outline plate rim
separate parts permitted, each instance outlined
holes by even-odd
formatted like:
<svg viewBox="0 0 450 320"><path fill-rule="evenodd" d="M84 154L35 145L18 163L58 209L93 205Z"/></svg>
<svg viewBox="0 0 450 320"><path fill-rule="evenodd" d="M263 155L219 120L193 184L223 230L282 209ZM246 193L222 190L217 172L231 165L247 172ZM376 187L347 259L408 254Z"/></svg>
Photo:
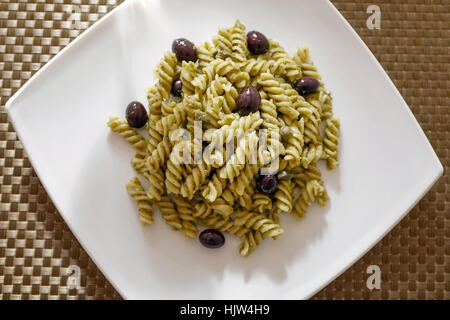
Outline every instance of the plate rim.
<svg viewBox="0 0 450 320"><path fill-rule="evenodd" d="M363 40L351 25L333 4L330 0L327 0L326 3L345 26L366 52L372 61L371 63L375 64L396 95L400 100L403 108L406 108L408 116L415 124L417 130L427 144L433 156L433 163L430 163L430 173L427 177L427 182L422 183L425 187L422 191L415 194L410 198L416 199L405 209L404 209L388 227L379 228L373 231L374 236L368 240L361 246L366 248L361 251L354 252L354 250L348 254L353 258L346 260L326 274L318 286L313 290L299 299L309 299L328 285L358 261L387 235L417 204L429 191L431 188L443 174L444 169L440 160L420 125L403 97L387 73ZM28 80L9 98L5 104L5 109L8 115L9 120L13 126L15 132L23 147L26 151L26 145L21 138L21 133L16 128L14 118L11 113L14 103L31 84L35 82L47 72L48 68L67 53L73 46L78 44L86 37L95 32L113 16L124 10L130 6L136 5L139 0L128 0L121 3L90 26L55 55ZM123 299L130 299L130 295L123 292L115 282L97 261L95 257L73 229L70 223L54 199L46 184L45 179L42 179L38 169L34 165L33 157L27 153L28 158L35 172L49 197L73 235L105 277ZM295 297L295 289L290 291Z"/></svg>

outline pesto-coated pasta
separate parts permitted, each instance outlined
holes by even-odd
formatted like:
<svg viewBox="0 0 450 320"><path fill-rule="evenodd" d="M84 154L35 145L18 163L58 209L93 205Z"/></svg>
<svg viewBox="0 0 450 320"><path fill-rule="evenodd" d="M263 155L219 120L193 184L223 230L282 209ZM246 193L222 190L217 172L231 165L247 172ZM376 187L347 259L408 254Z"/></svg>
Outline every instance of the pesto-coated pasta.
<svg viewBox="0 0 450 320"><path fill-rule="evenodd" d="M174 203L167 195L163 195L160 200L156 202L156 204L160 210L162 217L165 221L172 229L177 230L178 230L182 229L182 226L180 217L176 210Z"/></svg>
<svg viewBox="0 0 450 320"><path fill-rule="evenodd" d="M318 164L322 159L330 170L339 166L338 152L340 128L340 121L333 113L332 97L311 57L308 47L299 47L291 57L276 39L268 39L260 46L252 42L252 31L248 35L244 24L237 20L230 28L219 28L212 41L195 45L184 39L174 40L173 52L165 52L155 69L155 84L147 89L148 113L142 104L137 113L147 117L142 122L130 120L127 108L127 121L113 116L107 122L108 127L128 142L134 149L131 165L136 175L148 181L143 185L137 176L126 183L126 189L137 206L138 218L144 224L154 224L154 209L158 208L164 221L187 239L201 237L202 228L216 229L215 233L226 232L242 239L237 251L245 257L250 255L265 238L277 239L283 236L282 219L302 219L313 202L325 207L329 198ZM177 51L176 44L183 42L185 52ZM302 88L302 81L310 87Z"/></svg>
<svg viewBox="0 0 450 320"><path fill-rule="evenodd" d="M338 152L338 144L340 124L339 119L333 118L326 121L325 133L324 142L324 151L326 155L328 169L332 169L338 166L337 154Z"/></svg>
<svg viewBox="0 0 450 320"><path fill-rule="evenodd" d="M274 212L277 213L287 213L291 212L292 208L293 190L293 184L291 180L284 180L286 181L281 181L278 183L277 190L274 196L276 200L274 204Z"/></svg>
<svg viewBox="0 0 450 320"><path fill-rule="evenodd" d="M160 95L164 99L169 99L172 83L175 78L176 71L177 59L174 53L170 52L166 52L163 59L161 60L156 69L156 72L158 79L156 86Z"/></svg>
<svg viewBox="0 0 450 320"><path fill-rule="evenodd" d="M286 76L289 81L292 82L297 78L301 77L301 70L299 67L280 45L276 40L270 40L269 43L270 47L268 52L271 56L274 61L279 63L279 64L284 66L284 70L281 74ZM273 73L277 74L276 72Z"/></svg>
<svg viewBox="0 0 450 320"><path fill-rule="evenodd" d="M252 229L261 232L263 236L273 237L282 234L284 231L279 224L276 223L272 220L262 215L255 213L247 211L240 211L236 213L236 217L235 224L239 226L244 226Z"/></svg>
<svg viewBox="0 0 450 320"><path fill-rule="evenodd" d="M261 214L265 213L267 211L271 211L272 209L272 200L268 195L261 193L257 192L259 193L254 193L252 197L252 207L251 209Z"/></svg>
<svg viewBox="0 0 450 320"><path fill-rule="evenodd" d="M243 241L241 243L238 248L239 253L243 256L245 257L252 253L256 247L260 244L263 239L263 237L260 231L256 230L251 230L242 236Z"/></svg>
<svg viewBox="0 0 450 320"><path fill-rule="evenodd" d="M202 70L210 63L213 61L218 50L216 47L209 42L206 42L201 45L197 46L198 60L198 67Z"/></svg>
<svg viewBox="0 0 450 320"><path fill-rule="evenodd" d="M153 224L154 222L153 214L154 212L151 201L147 196L145 191L139 179L136 177L129 181L126 187L129 194L132 199L136 201L138 209L139 215L139 220L144 224Z"/></svg>
<svg viewBox="0 0 450 320"><path fill-rule="evenodd" d="M141 151L145 150L146 146L146 141L135 129L131 128L127 122L116 117L110 116L107 124L113 132L117 133L130 143L136 150Z"/></svg>

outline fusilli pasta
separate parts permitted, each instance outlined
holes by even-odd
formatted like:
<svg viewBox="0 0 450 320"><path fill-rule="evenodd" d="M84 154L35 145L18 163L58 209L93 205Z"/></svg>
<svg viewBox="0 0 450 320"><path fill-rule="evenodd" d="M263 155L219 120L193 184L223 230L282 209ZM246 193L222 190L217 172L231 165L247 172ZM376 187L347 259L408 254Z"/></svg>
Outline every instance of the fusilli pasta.
<svg viewBox="0 0 450 320"><path fill-rule="evenodd" d="M299 47L292 57L276 40L270 39L258 51L251 47L252 35L247 36L245 27L238 19L232 27L220 29L212 41L195 46L191 42L193 53L185 56L176 50L165 53L155 69L155 84L147 90L148 112L141 124L131 121L127 110L127 121L111 116L107 123L111 130L126 140L135 150L130 164L138 176L145 178L148 183L143 185L137 176L127 183L126 188L131 198L136 202L139 220L144 224L154 224L154 205L159 209L162 217L171 228L180 232L187 238L196 238L201 227L211 228L234 235L242 239L237 251L243 256L249 256L265 238L278 239L284 231L281 225L282 214L290 213L297 219L303 218L312 202L324 207L329 198L321 173L317 166L318 161L325 160L329 170L339 165L338 154L340 122L333 114L332 98L311 58L308 47ZM297 84L304 77L315 85L312 90L304 90ZM251 92L256 98L245 97L246 92ZM189 46L189 40L177 39L184 41L184 45ZM262 180L269 181L266 186Z"/></svg>

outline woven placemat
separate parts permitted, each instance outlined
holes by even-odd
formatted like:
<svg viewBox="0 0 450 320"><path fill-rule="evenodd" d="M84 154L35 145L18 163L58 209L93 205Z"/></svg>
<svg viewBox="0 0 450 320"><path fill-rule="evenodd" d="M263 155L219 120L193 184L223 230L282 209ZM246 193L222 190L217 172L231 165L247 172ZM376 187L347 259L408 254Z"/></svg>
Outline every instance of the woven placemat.
<svg viewBox="0 0 450 320"><path fill-rule="evenodd" d="M450 236L450 177L447 173L450 163L449 40L450 2L445 0L372 1L350 1L332 0L374 53L403 95L431 142L445 168L445 174L419 204L377 245L345 273L316 295L314 299L399 299L450 299L450 248L448 244ZM74 237L51 202L33 170L3 107L8 98L54 55L89 26L121 2L120 0L3 0L0 4L0 97L0 294L0 299L121 299L117 293L107 281ZM375 264L381 268L381 290L366 288L366 268ZM368 29L365 23L369 15L366 10L369 5L378 5L381 10L381 29ZM81 267L81 289L67 289L68 268L71 264ZM81 23L74 28L74 19L79 14Z"/></svg>

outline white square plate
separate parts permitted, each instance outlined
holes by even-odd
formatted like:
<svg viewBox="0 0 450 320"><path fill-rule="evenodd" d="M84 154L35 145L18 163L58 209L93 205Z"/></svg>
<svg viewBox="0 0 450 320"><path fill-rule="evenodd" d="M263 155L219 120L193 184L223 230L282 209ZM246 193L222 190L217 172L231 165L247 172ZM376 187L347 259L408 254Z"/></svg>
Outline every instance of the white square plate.
<svg viewBox="0 0 450 320"><path fill-rule="evenodd" d="M122 4L65 48L20 89L8 102L6 108L34 168L57 208L80 242L118 291L126 298L192 298L197 299L256 298L279 299L308 298L345 270L377 242L415 205L442 173L442 166L410 110L378 62L346 21L328 1L288 0L249 0L205 1L161 0L131 1ZM134 175L129 162L134 152L121 138L111 133L105 124L109 115L123 115L127 102L137 99L145 102L146 88L153 84L153 69L174 38L185 37L197 43L211 39L219 27L231 26L238 17L250 30L255 29L279 41L291 54L299 44L309 46L313 59L334 99L335 115L341 119L340 167L332 171L322 170L331 200L325 209L313 205L304 221L296 222L290 215L282 218L285 233L276 241L265 240L249 258L242 258L237 251L239 240L229 235L226 245L219 250L206 250L195 240L185 240L181 233L174 232L158 217L154 225L143 228L137 218L136 207L127 195L125 184Z"/></svg>

